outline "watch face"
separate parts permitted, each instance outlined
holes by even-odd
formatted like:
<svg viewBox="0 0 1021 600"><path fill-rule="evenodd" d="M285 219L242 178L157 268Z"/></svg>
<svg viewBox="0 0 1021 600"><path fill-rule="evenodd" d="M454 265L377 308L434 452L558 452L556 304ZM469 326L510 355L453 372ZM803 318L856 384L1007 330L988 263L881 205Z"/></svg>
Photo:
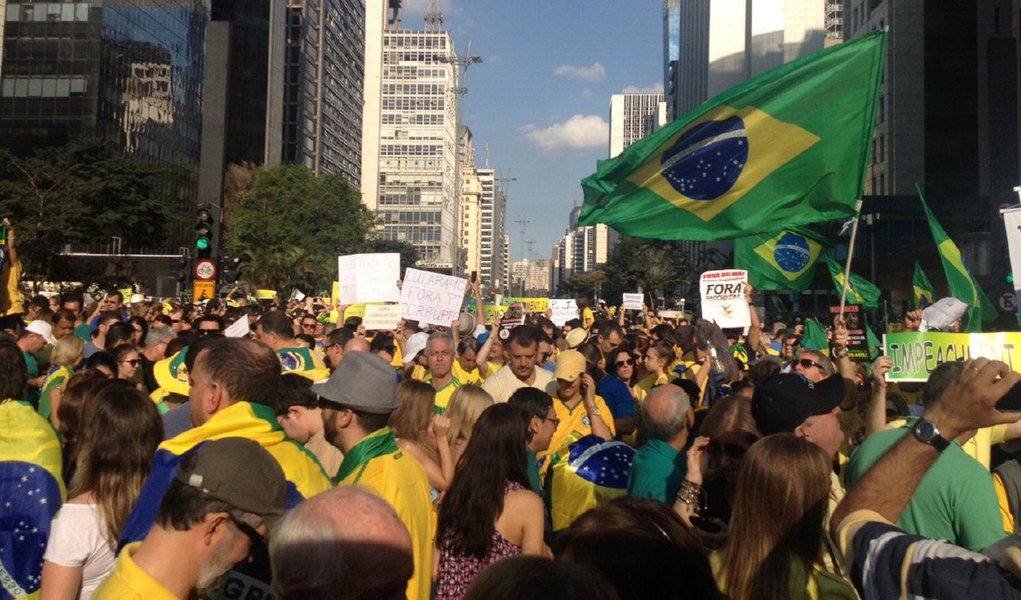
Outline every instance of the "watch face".
<svg viewBox="0 0 1021 600"><path fill-rule="evenodd" d="M917 437L926 441L931 440L936 435L936 431L934 425L927 421L921 421L916 424L915 429Z"/></svg>

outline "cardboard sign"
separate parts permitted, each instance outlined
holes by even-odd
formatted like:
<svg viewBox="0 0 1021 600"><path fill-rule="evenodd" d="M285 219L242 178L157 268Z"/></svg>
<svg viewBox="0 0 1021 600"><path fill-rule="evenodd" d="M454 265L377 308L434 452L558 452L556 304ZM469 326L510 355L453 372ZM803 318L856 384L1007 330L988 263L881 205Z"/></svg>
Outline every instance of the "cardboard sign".
<svg viewBox="0 0 1021 600"><path fill-rule="evenodd" d="M366 306L362 324L369 330L391 331L395 329L399 326L401 318L401 306L398 304L372 304Z"/></svg>
<svg viewBox="0 0 1021 600"><path fill-rule="evenodd" d="M534 298L512 297L504 297L500 303L502 306L510 306L516 303L521 303L526 313L544 313L549 307L549 298Z"/></svg>
<svg viewBox="0 0 1021 600"><path fill-rule="evenodd" d="M579 312L575 299L550 299L549 304L552 311L551 320L557 327L563 327L569 320L579 318Z"/></svg>
<svg viewBox="0 0 1021 600"><path fill-rule="evenodd" d="M844 308L844 321L848 331L847 351L850 359L856 361L868 361L870 356L865 328L867 326L866 317L860 305L854 305L846 304ZM831 317L831 322L835 328L840 311L840 305L828 307Z"/></svg>
<svg viewBox="0 0 1021 600"><path fill-rule="evenodd" d="M341 305L370 302L397 302L401 296L396 284L400 277L400 255L396 253L375 253L338 256L338 274L339 290L334 299L338 298Z"/></svg>
<svg viewBox="0 0 1021 600"><path fill-rule="evenodd" d="M721 328L742 328L750 326L751 322L748 304L744 291L744 287L747 282L747 270L722 270L704 272L700 278L701 302L702 318L714 322Z"/></svg>
<svg viewBox="0 0 1021 600"><path fill-rule="evenodd" d="M449 327L459 316L467 283L466 279L409 268L406 270L400 297L403 318L424 323Z"/></svg>
<svg viewBox="0 0 1021 600"><path fill-rule="evenodd" d="M623 293L622 298L621 309L630 310L642 310L644 305L644 295L641 293Z"/></svg>
<svg viewBox="0 0 1021 600"><path fill-rule="evenodd" d="M987 333L952 333L932 332L922 333L912 332L908 333L893 333L884 335L885 354L893 360L893 366L887 375L887 381L899 381L916 382L927 381L933 371L940 363L979 357L1003 361L1014 371L1021 369L1021 333L1011 332Z"/></svg>
<svg viewBox="0 0 1021 600"><path fill-rule="evenodd" d="M247 337L250 333L250 328L248 316L243 314L235 322L225 329L224 336L228 338L240 338Z"/></svg>

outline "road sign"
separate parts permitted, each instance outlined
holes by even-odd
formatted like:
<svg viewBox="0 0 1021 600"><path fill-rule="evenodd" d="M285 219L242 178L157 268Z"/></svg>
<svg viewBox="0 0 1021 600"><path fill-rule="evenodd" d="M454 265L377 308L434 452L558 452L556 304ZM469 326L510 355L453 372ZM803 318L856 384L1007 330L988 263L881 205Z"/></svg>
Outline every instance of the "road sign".
<svg viewBox="0 0 1021 600"><path fill-rule="evenodd" d="M211 281L195 281L193 291L193 301L196 302L203 300L210 300L214 299L216 295L215 286L215 282Z"/></svg>
<svg viewBox="0 0 1021 600"><path fill-rule="evenodd" d="M194 270L196 279L203 281L214 280L216 273L216 267L214 261L207 259L203 259L196 261Z"/></svg>

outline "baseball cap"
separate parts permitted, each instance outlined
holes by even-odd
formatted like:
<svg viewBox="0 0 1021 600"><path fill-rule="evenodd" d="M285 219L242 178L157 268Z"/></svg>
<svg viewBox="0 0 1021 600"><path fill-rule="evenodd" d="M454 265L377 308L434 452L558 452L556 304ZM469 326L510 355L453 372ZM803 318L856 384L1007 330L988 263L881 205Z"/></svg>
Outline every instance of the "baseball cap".
<svg viewBox="0 0 1021 600"><path fill-rule="evenodd" d="M429 334L422 332L418 332L411 335L408 341L403 355L402 362L406 364L413 362L418 354L426 348L428 340Z"/></svg>
<svg viewBox="0 0 1021 600"><path fill-rule="evenodd" d="M175 477L181 483L199 489L204 493L237 509L261 516L270 528L282 516L285 508L287 489L286 477L279 463L256 442L243 438L222 438L205 443L193 454L185 458L178 467Z"/></svg>
<svg viewBox="0 0 1021 600"><path fill-rule="evenodd" d="M565 350L560 353L557 359L555 373L556 379L562 379L573 382L585 371L587 366L585 358L581 353L575 350Z"/></svg>
<svg viewBox="0 0 1021 600"><path fill-rule="evenodd" d="M47 322L41 319L37 319L30 322L26 327L26 331L37 334L44 338L48 344L55 344L56 342L52 336L52 326Z"/></svg>
<svg viewBox="0 0 1021 600"><path fill-rule="evenodd" d="M844 397L845 385L843 377L837 373L817 383L810 382L804 376L794 373L782 373L773 376L760 383L755 389L751 406L752 414L761 433L767 435L782 432L792 432L808 418L829 413L840 404Z"/></svg>
<svg viewBox="0 0 1021 600"><path fill-rule="evenodd" d="M323 399L360 411L373 414L387 414L392 412L400 405L395 395L396 385L396 375L392 366L386 361L375 354L367 352L351 352L346 354L338 367L326 381L313 384L310 389Z"/></svg>

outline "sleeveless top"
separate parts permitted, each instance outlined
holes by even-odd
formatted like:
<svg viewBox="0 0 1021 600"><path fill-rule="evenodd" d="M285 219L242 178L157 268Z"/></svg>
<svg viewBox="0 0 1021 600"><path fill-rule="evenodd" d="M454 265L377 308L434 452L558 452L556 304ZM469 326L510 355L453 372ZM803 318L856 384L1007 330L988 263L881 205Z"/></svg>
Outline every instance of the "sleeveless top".
<svg viewBox="0 0 1021 600"><path fill-rule="evenodd" d="M436 582L434 599L461 599L472 581L483 568L503 558L520 554L522 546L509 542L494 526L490 547L485 557L481 559L455 551L452 546L453 534L448 531L443 537L440 547L439 568ZM512 491L527 489L515 482L506 482L504 495Z"/></svg>

